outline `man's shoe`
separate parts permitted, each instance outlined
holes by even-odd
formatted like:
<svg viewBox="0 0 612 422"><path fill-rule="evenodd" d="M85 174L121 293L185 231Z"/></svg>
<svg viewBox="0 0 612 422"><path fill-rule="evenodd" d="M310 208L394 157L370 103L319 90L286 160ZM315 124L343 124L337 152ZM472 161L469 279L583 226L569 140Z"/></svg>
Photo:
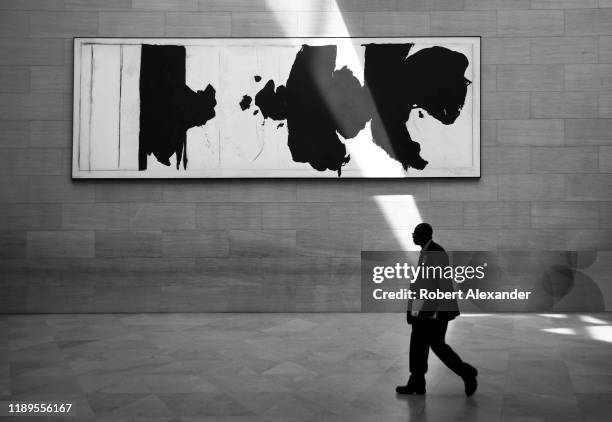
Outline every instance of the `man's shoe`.
<svg viewBox="0 0 612 422"><path fill-rule="evenodd" d="M401 394L415 394L422 395L426 393L425 384L425 379L417 380L411 377L408 382L406 386L396 386L396 393Z"/></svg>
<svg viewBox="0 0 612 422"><path fill-rule="evenodd" d="M424 387L421 389L415 389L407 385L403 386L397 386L396 389L396 393L399 394L403 394L408 395L412 394L423 395L427 392L426 391Z"/></svg>
<svg viewBox="0 0 612 422"><path fill-rule="evenodd" d="M472 396L475 392L477 388L477 379L478 371L473 367L467 364L466 365L465 373L462 377L465 387L465 393L468 397Z"/></svg>

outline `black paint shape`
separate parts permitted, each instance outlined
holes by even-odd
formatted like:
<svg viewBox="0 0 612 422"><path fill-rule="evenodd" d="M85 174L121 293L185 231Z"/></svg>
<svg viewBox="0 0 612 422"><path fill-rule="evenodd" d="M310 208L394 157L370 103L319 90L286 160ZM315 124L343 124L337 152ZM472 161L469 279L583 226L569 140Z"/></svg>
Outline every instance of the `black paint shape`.
<svg viewBox="0 0 612 422"><path fill-rule="evenodd" d="M429 163L420 156L420 145L413 141L406 127L406 123L411 109L414 104L405 94L406 85L421 82L412 80L410 75L404 73L404 62L413 44L385 44L377 45L371 44L366 46L365 53L364 76L365 85L372 97L377 112L372 116L371 129L374 142L394 158L400 162L405 170L410 166L421 170Z"/></svg>
<svg viewBox="0 0 612 422"><path fill-rule="evenodd" d="M350 157L346 152L346 148L337 135L338 123L331 108L334 104L330 103L329 90L333 88L335 72L334 72L337 49L336 45L312 47L304 44L297 54L287 81L287 94L288 108L287 112L288 144L294 161L308 163L315 169L319 171L332 170L341 175L342 166L349 162ZM352 72L348 70L340 74L339 78L352 76Z"/></svg>
<svg viewBox="0 0 612 422"><path fill-rule="evenodd" d="M254 110L253 113L253 115L257 115L259 112L259 110Z"/></svg>
<svg viewBox="0 0 612 422"><path fill-rule="evenodd" d="M277 128L283 127L284 125L284 123L279 123L277 126Z"/></svg>
<svg viewBox="0 0 612 422"><path fill-rule="evenodd" d="M439 121L447 125L453 123L459 115L463 106L469 81L463 76L469 62L464 55L442 47L434 47L421 50L407 58L413 44L367 44L365 51L364 79L366 87L371 94L377 111L373 116L371 125L374 141L392 157L399 161L405 170L411 167L421 170L429 163L420 156L420 144L413 141L405 126L412 108L422 108Z"/></svg>
<svg viewBox="0 0 612 422"><path fill-rule="evenodd" d="M275 84L273 80L269 80L261 90L255 95L255 105L259 107L264 118L270 118L274 120L283 120L286 118L287 108L286 86L280 85L275 89Z"/></svg>
<svg viewBox="0 0 612 422"><path fill-rule="evenodd" d="M139 170L145 170L147 166L147 157L152 153L160 163L169 166L171 156L175 153L177 170L182 160L184 170L187 164L186 133L189 128L203 125L215 116L215 89L209 84L204 91L193 92L185 83L185 47L168 45L141 45L140 92Z"/></svg>
<svg viewBox="0 0 612 422"><path fill-rule="evenodd" d="M468 59L462 54L443 47L431 47L417 52L406 59L402 70L408 77L405 82L403 88L407 99L426 111L435 118L446 125L454 123L463 108L467 91L467 87L471 82L464 77L465 71L468 66ZM416 83L409 83L410 79Z"/></svg>
<svg viewBox="0 0 612 422"><path fill-rule="evenodd" d="M254 78L255 82L260 82L261 80L261 76L257 75L255 75Z"/></svg>
<svg viewBox="0 0 612 422"><path fill-rule="evenodd" d="M250 96L246 95L245 94L239 104L242 111L246 110L251 107L250 106L252 101L252 99Z"/></svg>
<svg viewBox="0 0 612 422"><path fill-rule="evenodd" d="M364 88L360 82L346 66L333 72L330 88L322 93L330 110L336 126L336 130L345 138L349 139L355 137L365 126L367 122L371 117L371 103Z"/></svg>

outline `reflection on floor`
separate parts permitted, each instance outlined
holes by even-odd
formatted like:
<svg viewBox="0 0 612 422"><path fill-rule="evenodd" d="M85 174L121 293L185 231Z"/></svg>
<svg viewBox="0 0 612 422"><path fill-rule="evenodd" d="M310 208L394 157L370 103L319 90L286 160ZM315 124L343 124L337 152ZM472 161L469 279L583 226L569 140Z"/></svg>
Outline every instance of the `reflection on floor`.
<svg viewBox="0 0 612 422"><path fill-rule="evenodd" d="M123 315L56 315L0 316L0 401L43 401L72 402L79 417L68 420L141 421L413 421L610 421L612 403L612 315L485 315L463 316L450 325L448 340L465 359L478 367L480 388L470 400L463 395L462 382L431 355L426 397L396 397L394 386L405 382L408 374L408 342L410 330L400 314L129 314Z"/></svg>

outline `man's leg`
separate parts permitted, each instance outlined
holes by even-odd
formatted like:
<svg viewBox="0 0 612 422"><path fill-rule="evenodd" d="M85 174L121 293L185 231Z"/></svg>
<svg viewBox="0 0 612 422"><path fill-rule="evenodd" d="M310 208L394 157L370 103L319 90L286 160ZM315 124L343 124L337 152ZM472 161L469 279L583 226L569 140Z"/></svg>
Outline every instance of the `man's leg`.
<svg viewBox="0 0 612 422"><path fill-rule="evenodd" d="M428 369L429 344L428 321L423 321L415 320L412 325L412 329L410 343L409 365L411 376L417 379L423 379Z"/></svg>
<svg viewBox="0 0 612 422"><path fill-rule="evenodd" d="M432 320L429 335L430 333L430 345L432 350L444 364L459 376L463 376L465 368L464 363L454 350L445 342L445 336L448 324L448 321L438 321Z"/></svg>
<svg viewBox="0 0 612 422"><path fill-rule="evenodd" d="M432 350L445 365L455 373L463 378L465 385L465 392L470 397L475 391L477 387L476 377L478 372L474 367L462 361L458 354L446 343L445 338L448 322L446 321L432 321L432 326L430 332L430 345Z"/></svg>
<svg viewBox="0 0 612 422"><path fill-rule="evenodd" d="M400 394L425 394L425 380L424 376L427 371L428 367L427 363L429 351L429 346L427 332L427 324L423 321L416 320L411 324L412 328L410 342L409 366L411 375L406 386L397 386L396 392Z"/></svg>

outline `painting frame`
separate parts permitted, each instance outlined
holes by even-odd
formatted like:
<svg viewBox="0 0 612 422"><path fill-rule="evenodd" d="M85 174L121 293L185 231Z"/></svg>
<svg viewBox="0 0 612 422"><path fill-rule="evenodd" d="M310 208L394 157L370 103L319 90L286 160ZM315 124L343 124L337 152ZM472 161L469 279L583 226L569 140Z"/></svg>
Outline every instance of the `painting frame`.
<svg viewBox="0 0 612 422"><path fill-rule="evenodd" d="M481 109L482 99L481 74L481 36L421 37L390 36L390 37L196 37L148 38L136 37L74 37L73 115L72 178L77 179L268 179L360 179L364 178L383 179L460 178L481 178ZM334 173L320 174L307 174L301 171L265 171L261 175L251 169L210 170L169 173L165 172L149 172L145 174L137 170L84 170L79 167L81 120L81 47L86 43L107 44L119 43L127 45L140 45L150 42L165 45L181 44L192 40L203 41L219 41L282 40L297 40L301 41L314 40L325 42L332 40L369 40L382 42L386 40L409 42L413 40L430 44L442 43L451 40L469 40L475 46L472 58L473 77L472 84L472 162L470 167L462 168L456 171L436 170L399 176L380 175L368 176L346 172L340 177Z"/></svg>

